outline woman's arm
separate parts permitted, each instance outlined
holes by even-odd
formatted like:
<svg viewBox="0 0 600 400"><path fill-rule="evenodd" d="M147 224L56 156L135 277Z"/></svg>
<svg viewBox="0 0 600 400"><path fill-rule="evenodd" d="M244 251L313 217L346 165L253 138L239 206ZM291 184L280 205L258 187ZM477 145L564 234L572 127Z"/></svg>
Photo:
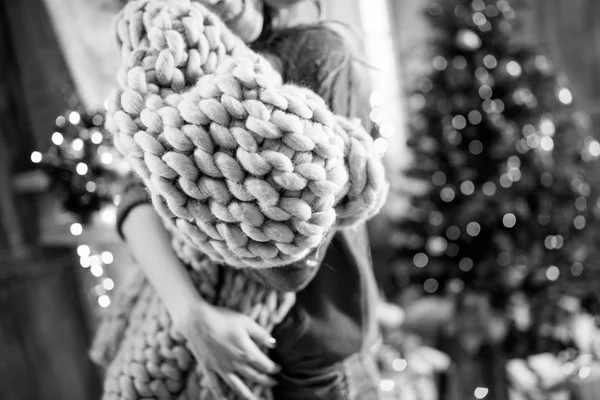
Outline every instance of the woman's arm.
<svg viewBox="0 0 600 400"><path fill-rule="evenodd" d="M200 367L205 369L207 377L212 377L211 372L216 373L244 400L257 400L249 389L239 378L240 376L267 386L273 386L276 382L270 375L277 373L280 368L259 349L258 344L271 348L275 346L275 341L268 332L249 317L238 312L208 304L200 295L194 286L185 268L172 249L169 236L159 216L150 204L138 199L143 199L144 189L140 186L126 191L119 214L119 230L126 241L130 251L149 281L153 285L173 320L174 327L185 337ZM216 382L211 385L216 390L219 386ZM216 393L217 398L222 398L222 394Z"/></svg>
<svg viewBox="0 0 600 400"><path fill-rule="evenodd" d="M176 320L186 313L185 306L197 302L204 303L204 301L194 286L185 268L172 249L170 239L167 232L154 208L149 203L140 203L128 211L121 225L120 230L128 245L130 251L153 286L171 314L172 318Z"/></svg>

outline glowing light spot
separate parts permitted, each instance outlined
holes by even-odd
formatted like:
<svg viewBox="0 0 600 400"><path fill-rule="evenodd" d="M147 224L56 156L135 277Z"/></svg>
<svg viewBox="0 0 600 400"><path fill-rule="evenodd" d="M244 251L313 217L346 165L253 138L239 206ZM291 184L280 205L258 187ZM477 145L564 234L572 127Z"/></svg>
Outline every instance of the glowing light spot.
<svg viewBox="0 0 600 400"><path fill-rule="evenodd" d="M96 114L92 119L92 123L96 126L100 126L103 122L103 118L100 114Z"/></svg>
<svg viewBox="0 0 600 400"><path fill-rule="evenodd" d="M455 192L452 188L446 187L441 190L440 195L441 199L445 202L450 202L454 200L455 196Z"/></svg>
<svg viewBox="0 0 600 400"><path fill-rule="evenodd" d="M504 188L508 188L512 186L513 182L513 181L509 176L509 175L505 173L506 174L502 174L499 180L500 186L502 186Z"/></svg>
<svg viewBox="0 0 600 400"><path fill-rule="evenodd" d="M385 118L385 114L383 110L380 108L375 108L371 111L370 115L370 119L375 123L378 124L378 125L382 123Z"/></svg>
<svg viewBox="0 0 600 400"><path fill-rule="evenodd" d="M465 117L461 115L457 115L452 118L452 125L455 129L460 130L465 128L466 127L467 121Z"/></svg>
<svg viewBox="0 0 600 400"><path fill-rule="evenodd" d="M437 226L442 224L444 220L444 217L442 213L438 211L432 211L429 215L429 221L431 225Z"/></svg>
<svg viewBox="0 0 600 400"><path fill-rule="evenodd" d="M469 151L474 155L478 155L482 153L483 149L483 145L481 141L477 140L474 140L469 143Z"/></svg>
<svg viewBox="0 0 600 400"><path fill-rule="evenodd" d="M456 41L458 45L468 50L472 50L473 51L481 47L482 42L480 37L472 31L467 29L462 29L457 34Z"/></svg>
<svg viewBox="0 0 600 400"><path fill-rule="evenodd" d="M548 136L553 136L555 133L556 128L554 123L551 119L547 118L543 118L540 124L540 131L543 135Z"/></svg>
<svg viewBox="0 0 600 400"><path fill-rule="evenodd" d="M559 101L566 105L572 104L573 98L572 94L570 90L566 88L562 88L558 93L558 97Z"/></svg>
<svg viewBox="0 0 600 400"><path fill-rule="evenodd" d="M580 230L584 228L586 224L586 220L584 216L579 215L574 218L573 224L576 229Z"/></svg>
<svg viewBox="0 0 600 400"><path fill-rule="evenodd" d="M421 252L422 253L417 253L413 258L413 263L416 267L421 268L425 267L427 265L428 261L428 256L425 254Z"/></svg>
<svg viewBox="0 0 600 400"><path fill-rule="evenodd" d="M110 252L106 251L101 253L101 261L105 264L107 265L112 263L114 260L113 254Z"/></svg>
<svg viewBox="0 0 600 400"><path fill-rule="evenodd" d="M486 182L485 182L482 187L482 192L487 196L493 196L496 192L497 189L495 183L490 181Z"/></svg>
<svg viewBox="0 0 600 400"><path fill-rule="evenodd" d="M81 267L85 268L89 268L91 264L91 261L89 257L85 256L80 258L80 263Z"/></svg>
<svg viewBox="0 0 600 400"><path fill-rule="evenodd" d="M461 192L465 195L470 195L474 193L475 189L475 185L470 181L464 181L463 183L462 181L460 188Z"/></svg>
<svg viewBox="0 0 600 400"><path fill-rule="evenodd" d="M551 235L549 236L547 236L544 241L544 244L547 249L554 249L557 247L558 241L556 237L557 236Z"/></svg>
<svg viewBox="0 0 600 400"><path fill-rule="evenodd" d="M41 162L43 157L41 152L35 151L33 153L32 151L30 158L33 163L39 163Z"/></svg>
<svg viewBox="0 0 600 400"><path fill-rule="evenodd" d="M78 138L74 140L71 145L74 151L80 151L83 149L84 143L82 139Z"/></svg>
<svg viewBox="0 0 600 400"><path fill-rule="evenodd" d="M467 234L473 237L476 237L481 231L481 227L479 223L475 222L471 222L467 225L466 230Z"/></svg>
<svg viewBox="0 0 600 400"><path fill-rule="evenodd" d="M111 164L113 161L113 156L110 152L106 152L102 154L101 158L101 162L104 164Z"/></svg>
<svg viewBox="0 0 600 400"><path fill-rule="evenodd" d="M96 183L91 181L86 183L86 190L91 193L95 192L96 190Z"/></svg>
<svg viewBox="0 0 600 400"><path fill-rule="evenodd" d="M440 56L437 56L433 59L432 64L433 68L439 71L442 71L447 68L448 63L446 59L444 57Z"/></svg>
<svg viewBox="0 0 600 400"><path fill-rule="evenodd" d="M515 226L516 224L516 216L512 213L508 213L503 216L503 225L508 228L511 228Z"/></svg>
<svg viewBox="0 0 600 400"><path fill-rule="evenodd" d="M450 144L455 145L459 145L462 141L462 135L458 132L454 130L447 134L447 139Z"/></svg>
<svg viewBox="0 0 600 400"><path fill-rule="evenodd" d="M104 271L101 265L92 263L90 270L91 274L95 276L95 277L99 277L103 275Z"/></svg>
<svg viewBox="0 0 600 400"><path fill-rule="evenodd" d="M116 211L114 208L110 207L110 208L103 209L100 214L102 221L108 224L114 224L116 221Z"/></svg>
<svg viewBox="0 0 600 400"><path fill-rule="evenodd" d="M461 259L459 263L459 267L463 272L467 272L471 270L473 268L474 264L471 258L466 257L462 259Z"/></svg>
<svg viewBox="0 0 600 400"><path fill-rule="evenodd" d="M74 125L78 124L81 120L81 118L80 114L75 111L73 111L70 113L68 118L70 123Z"/></svg>
<svg viewBox="0 0 600 400"><path fill-rule="evenodd" d="M106 308L111 305L110 304L111 302L109 296L105 295L102 295L98 297L98 302L99 306L103 308Z"/></svg>
<svg viewBox="0 0 600 400"><path fill-rule="evenodd" d="M576 199L575 204L576 209L580 211L584 211L587 207L587 201L585 197L581 197L581 196Z"/></svg>
<svg viewBox="0 0 600 400"><path fill-rule="evenodd" d="M469 112L468 117L469 122L473 125L478 125L482 120L482 116L480 112L476 110L473 110Z"/></svg>
<svg viewBox="0 0 600 400"><path fill-rule="evenodd" d="M406 360L404 359L396 359L392 362L392 366L395 371L401 372L405 370L407 368L408 364Z"/></svg>
<svg viewBox="0 0 600 400"><path fill-rule="evenodd" d="M575 262L571 267L571 271L572 275L577 277L582 275L583 271L584 268L582 263L580 262Z"/></svg>
<svg viewBox="0 0 600 400"><path fill-rule="evenodd" d="M102 282L102 286L105 287L103 288L109 291L113 289L115 285L113 280L109 278L105 278Z"/></svg>
<svg viewBox="0 0 600 400"><path fill-rule="evenodd" d="M596 141L597 140L592 140L588 146L588 150L593 157L596 157L600 156L600 142Z"/></svg>
<svg viewBox="0 0 600 400"><path fill-rule="evenodd" d="M88 168L87 164L83 163L78 163L76 167L76 172L80 175L84 175L88 172Z"/></svg>
<svg viewBox="0 0 600 400"><path fill-rule="evenodd" d="M554 142L552 138L548 136L544 136L540 141L540 146L543 150L548 151L552 151L554 147Z"/></svg>
<svg viewBox="0 0 600 400"><path fill-rule="evenodd" d="M477 400L478 399L483 399L488 395L489 391L489 389L488 388L478 387L475 390L474 394Z"/></svg>
<svg viewBox="0 0 600 400"><path fill-rule="evenodd" d="M482 85L479 89L478 91L479 95L482 99L486 100L491 98L493 94L493 92L490 86L486 85Z"/></svg>
<svg viewBox="0 0 600 400"><path fill-rule="evenodd" d="M483 60L484 66L489 69L491 69L496 68L498 63L496 57L488 54L488 55L485 56Z"/></svg>
<svg viewBox="0 0 600 400"><path fill-rule="evenodd" d="M521 74L522 70L521 66L515 61L511 61L507 63L506 68L507 72L513 77L517 77Z"/></svg>
<svg viewBox="0 0 600 400"><path fill-rule="evenodd" d="M393 390L395 387L395 383L393 380L387 379L382 379L380 382L380 386L381 390L385 392L389 392Z"/></svg>
<svg viewBox="0 0 600 400"><path fill-rule="evenodd" d="M64 142L64 138L62 134L59 132L54 132L51 138L52 142L56 145L60 145Z"/></svg>
<svg viewBox="0 0 600 400"><path fill-rule="evenodd" d="M445 173L441 171L437 171L433 174L432 178L432 182L436 185L440 186L445 184L447 180ZM599 198L599 208L600 206L600 196Z"/></svg>
<svg viewBox="0 0 600 400"><path fill-rule="evenodd" d="M519 168L521 165L521 160L516 156L511 156L507 161L507 166L510 168Z"/></svg>
<svg viewBox="0 0 600 400"><path fill-rule="evenodd" d="M467 65L467 61L466 61L465 57L461 56L457 56L453 58L453 64L456 69L460 70L464 69Z"/></svg>
<svg viewBox="0 0 600 400"><path fill-rule="evenodd" d="M484 14L480 12L476 12L473 16L473 21L476 25L480 26L484 25L487 21L487 19Z"/></svg>
<svg viewBox="0 0 600 400"><path fill-rule="evenodd" d="M522 175L520 170L516 168L511 168L507 173L508 178L513 182L517 182L521 179Z"/></svg>
<svg viewBox="0 0 600 400"><path fill-rule="evenodd" d="M74 236L78 236L82 234L83 232L83 228L81 224L79 223L73 223L70 227L70 233Z"/></svg>
<svg viewBox="0 0 600 400"><path fill-rule="evenodd" d="M445 238L441 237L437 236L439 237L432 238L428 243L430 252L434 254L441 254L446 250L447 246L447 242Z"/></svg>
<svg viewBox="0 0 600 400"><path fill-rule="evenodd" d="M446 233L447 238L451 240L457 240L460 236L460 229L456 226L454 225L447 228Z"/></svg>
<svg viewBox="0 0 600 400"><path fill-rule="evenodd" d="M103 139L103 135L99 131L95 131L91 136L91 141L95 144L99 144L101 143Z"/></svg>
<svg viewBox="0 0 600 400"><path fill-rule="evenodd" d="M560 271L558 267L554 266L549 266L546 272L546 276L548 280L552 281L556 281L559 277L560 275Z"/></svg>
<svg viewBox="0 0 600 400"><path fill-rule="evenodd" d="M77 254L81 257L89 257L91 253L91 249L90 248L88 245L81 245L77 247Z"/></svg>
<svg viewBox="0 0 600 400"><path fill-rule="evenodd" d="M439 284L437 280L433 278L428 278L424 283L423 287L426 292L431 294L437 291L439 287Z"/></svg>

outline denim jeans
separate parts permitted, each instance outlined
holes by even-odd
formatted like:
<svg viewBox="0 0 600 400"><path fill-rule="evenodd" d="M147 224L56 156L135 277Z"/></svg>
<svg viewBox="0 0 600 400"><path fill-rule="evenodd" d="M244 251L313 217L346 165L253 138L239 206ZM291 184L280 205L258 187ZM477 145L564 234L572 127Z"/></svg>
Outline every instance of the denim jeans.
<svg viewBox="0 0 600 400"><path fill-rule="evenodd" d="M278 384L274 389L274 400L382 400L379 385L380 378L378 368L373 354L369 351L353 355L340 362L325 368L304 373L295 372L291 374L284 371L277 376Z"/></svg>

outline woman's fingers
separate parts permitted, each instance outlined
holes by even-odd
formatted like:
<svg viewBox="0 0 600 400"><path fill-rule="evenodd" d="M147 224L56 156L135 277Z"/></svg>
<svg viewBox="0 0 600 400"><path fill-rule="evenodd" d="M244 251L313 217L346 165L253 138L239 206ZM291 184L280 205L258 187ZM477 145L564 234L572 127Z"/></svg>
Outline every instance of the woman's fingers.
<svg viewBox="0 0 600 400"><path fill-rule="evenodd" d="M262 327L252 319L248 319L247 331L251 338L260 345L264 346L268 348L274 348L276 344L276 341L267 330Z"/></svg>
<svg viewBox="0 0 600 400"><path fill-rule="evenodd" d="M259 372L255 369L249 366L237 363L235 366L236 372L238 372L240 376L257 383L268 387L272 387L276 385L277 381L269 376L263 373Z"/></svg>
<svg viewBox="0 0 600 400"><path fill-rule="evenodd" d="M228 386L239 396L244 400L259 400L246 385L238 376L233 373L228 373L223 376L223 379ZM222 398L225 399L225 397Z"/></svg>
<svg viewBox="0 0 600 400"><path fill-rule="evenodd" d="M255 342L248 338L247 342L246 342L244 347L245 360L249 363L256 369L260 372L268 374L275 374L279 372L281 368L276 364L262 352Z"/></svg>
<svg viewBox="0 0 600 400"><path fill-rule="evenodd" d="M218 378L217 374L214 373L206 368L202 368L205 382L210 391L215 399L225 399L226 397L221 387L221 384Z"/></svg>

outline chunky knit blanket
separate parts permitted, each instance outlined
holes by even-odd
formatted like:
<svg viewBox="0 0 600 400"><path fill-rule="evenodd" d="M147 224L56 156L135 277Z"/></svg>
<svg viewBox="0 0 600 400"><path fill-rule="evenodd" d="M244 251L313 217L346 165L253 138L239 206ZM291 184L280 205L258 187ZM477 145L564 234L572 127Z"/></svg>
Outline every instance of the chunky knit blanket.
<svg viewBox="0 0 600 400"><path fill-rule="evenodd" d="M374 216L384 202L388 188L380 160L374 152L371 139L361 126L330 112L324 101L308 89L282 84L280 76L264 58L249 50L218 18L199 3L186 0L139 0L130 2L118 17L117 32L124 66L118 77L119 87L107 101L107 128L112 132L115 146L145 183L154 205L172 236L175 251L190 270L190 276L207 301L245 313L268 329L280 322L294 302L293 294L279 293L252 280L239 269L278 267L300 260L321 243L329 230L350 226ZM174 398L212 399L208 385L218 382L199 373L184 340L174 329L163 304L149 285L138 285L136 294L129 297L131 309L111 350L96 349L108 366L105 387L105 399ZM269 389L250 384L258 398L270 398Z"/></svg>

